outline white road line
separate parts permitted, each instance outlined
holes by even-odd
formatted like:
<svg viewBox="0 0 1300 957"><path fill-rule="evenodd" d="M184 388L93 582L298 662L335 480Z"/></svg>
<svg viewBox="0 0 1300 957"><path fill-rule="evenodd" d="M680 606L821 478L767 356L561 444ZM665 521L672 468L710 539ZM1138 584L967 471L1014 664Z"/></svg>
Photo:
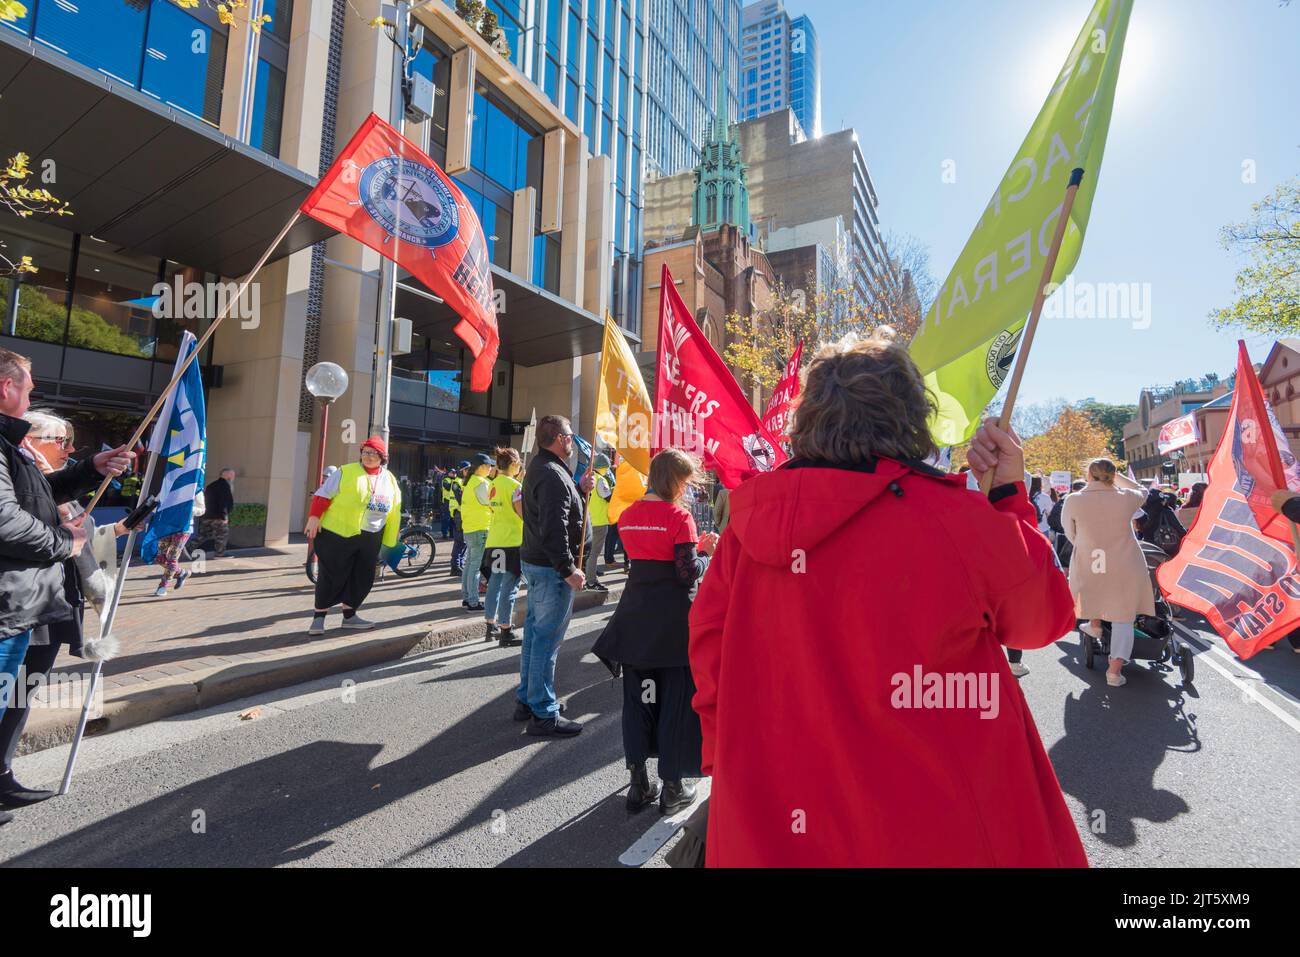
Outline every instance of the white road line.
<svg viewBox="0 0 1300 957"><path fill-rule="evenodd" d="M1253 699L1294 731L1300 734L1300 719L1261 693L1255 685L1244 681L1232 673L1217 660L1215 652L1219 652L1218 657L1222 657L1235 667L1246 671L1264 683L1262 676L1246 667L1240 662L1229 658L1195 632L1176 622L1173 626L1182 636L1204 652L1196 657L1197 662L1210 666L1243 692L1244 697Z"/></svg>
<svg viewBox="0 0 1300 957"><path fill-rule="evenodd" d="M708 798L711 790L711 778L704 778L696 781L697 795L695 801L689 806L668 817L661 818L618 858L619 863L632 867L639 867L646 863L681 827L702 801Z"/></svg>

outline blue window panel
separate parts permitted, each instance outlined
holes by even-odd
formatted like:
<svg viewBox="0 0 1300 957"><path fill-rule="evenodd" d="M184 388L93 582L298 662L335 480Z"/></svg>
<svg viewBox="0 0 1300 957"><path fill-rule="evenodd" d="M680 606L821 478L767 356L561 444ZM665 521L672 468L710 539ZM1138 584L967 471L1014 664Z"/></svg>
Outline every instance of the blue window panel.
<svg viewBox="0 0 1300 957"><path fill-rule="evenodd" d="M589 149L594 149L595 143L596 125L596 114L595 103L592 97L588 96L585 99L584 122L583 131L587 136L589 141L588 146Z"/></svg>
<svg viewBox="0 0 1300 957"><path fill-rule="evenodd" d="M754 105L757 101L757 92L754 88L747 91L747 105Z"/></svg>
<svg viewBox="0 0 1300 957"><path fill-rule="evenodd" d="M631 54L630 31L631 21L625 8L621 16L620 47L620 61L623 66L627 67Z"/></svg>
<svg viewBox="0 0 1300 957"><path fill-rule="evenodd" d="M586 75L586 86L589 91L595 91L599 68L599 55L596 35L588 32L587 36Z"/></svg>
<svg viewBox="0 0 1300 957"><path fill-rule="evenodd" d="M611 46L614 33L613 25L614 21L615 5L614 0L606 0L605 5L605 12L603 21L605 34L611 39ZM589 7L594 19L595 5L594 3Z"/></svg>
<svg viewBox="0 0 1300 957"><path fill-rule="evenodd" d="M601 122L601 152L607 156L614 157L614 142L612 132L612 123L609 114L603 112Z"/></svg>
<svg viewBox="0 0 1300 957"><path fill-rule="evenodd" d="M515 190L519 184L515 180L518 128L511 118L489 100L487 106L486 141L485 161L482 170L487 177L495 181L508 190Z"/></svg>
<svg viewBox="0 0 1300 957"><path fill-rule="evenodd" d="M544 81L544 90L550 100L558 104L559 65L556 61L548 57L545 64Z"/></svg>
<svg viewBox="0 0 1300 957"><path fill-rule="evenodd" d="M568 20L567 51L567 63L568 71L576 77L580 64L580 47L582 36L581 24L579 14L570 9Z"/></svg>
<svg viewBox="0 0 1300 957"><path fill-rule="evenodd" d="M120 0L46 0L38 5L35 32L36 39L83 64L106 73L138 89L145 39L146 5L133 6Z"/></svg>
<svg viewBox="0 0 1300 957"><path fill-rule="evenodd" d="M272 66L264 59L258 59L250 141L250 145L278 158L283 114L285 75L282 71Z"/></svg>
<svg viewBox="0 0 1300 957"><path fill-rule="evenodd" d="M263 29L286 42L290 41L291 33L293 6L292 0L263 0L263 14L272 18L271 20Z"/></svg>
<svg viewBox="0 0 1300 957"><path fill-rule="evenodd" d="M220 119L221 92L225 62L225 36L214 31L167 0L155 0L149 21L141 90L176 108L216 125Z"/></svg>
<svg viewBox="0 0 1300 957"><path fill-rule="evenodd" d="M576 80L570 78L566 78L565 85L566 92L565 105L565 114L572 122L577 123L579 106L581 98L578 86Z"/></svg>
<svg viewBox="0 0 1300 957"><path fill-rule="evenodd" d="M545 0L546 6L546 13L547 35L546 44L548 51L558 58L561 27L561 13L563 0Z"/></svg>
<svg viewBox="0 0 1300 957"><path fill-rule="evenodd" d="M484 170L485 155L486 133L488 114L488 102L481 93L475 92L473 100L473 119L471 127L471 153L470 160L472 168Z"/></svg>
<svg viewBox="0 0 1300 957"><path fill-rule="evenodd" d="M482 220L482 213L483 199L480 193L471 187L467 185L461 177L453 175L452 178L460 189L477 216ZM489 233L485 229L485 236Z"/></svg>

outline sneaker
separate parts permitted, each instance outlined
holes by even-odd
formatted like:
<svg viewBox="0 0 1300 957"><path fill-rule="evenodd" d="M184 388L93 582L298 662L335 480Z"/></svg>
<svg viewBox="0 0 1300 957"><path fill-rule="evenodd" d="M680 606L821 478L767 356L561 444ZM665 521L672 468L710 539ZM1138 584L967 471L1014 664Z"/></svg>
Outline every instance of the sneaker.
<svg viewBox="0 0 1300 957"><path fill-rule="evenodd" d="M609 590L607 586L599 582L597 582L589 586L591 590L602 592L608 592Z"/></svg>
<svg viewBox="0 0 1300 957"><path fill-rule="evenodd" d="M189 570L184 570L179 572L175 580L174 587L174 591L179 591L183 585L184 581L192 574Z"/></svg>
<svg viewBox="0 0 1300 957"><path fill-rule="evenodd" d="M359 630L365 630L372 629L375 625L375 623L364 619L354 613L351 617L345 616L342 623L343 628Z"/></svg>
<svg viewBox="0 0 1300 957"><path fill-rule="evenodd" d="M1126 684L1127 679L1123 674L1116 675L1106 672L1106 678L1107 684L1112 687L1120 687Z"/></svg>
<svg viewBox="0 0 1300 957"><path fill-rule="evenodd" d="M154 593L154 597L167 597L167 589L165 583L158 586Z"/></svg>
<svg viewBox="0 0 1300 957"><path fill-rule="evenodd" d="M579 723L558 715L544 720L540 720L533 716L526 727L526 733L531 736L546 737L567 737L577 735L583 730L583 726Z"/></svg>
<svg viewBox="0 0 1300 957"><path fill-rule="evenodd" d="M312 620L307 633L310 636L316 636L323 635L325 631L325 625L326 617L323 615L315 615Z"/></svg>
<svg viewBox="0 0 1300 957"><path fill-rule="evenodd" d="M533 717L533 714L530 707L522 702L517 701L513 715L513 719L517 722L522 722L527 721ZM562 713L566 710L566 706L564 702L559 702L559 711Z"/></svg>
<svg viewBox="0 0 1300 957"><path fill-rule="evenodd" d="M485 611L485 606L481 603L477 603L473 604L466 604L464 608L468 611L473 612Z"/></svg>
<svg viewBox="0 0 1300 957"><path fill-rule="evenodd" d="M1014 677L1019 678L1023 677L1029 673L1029 669L1021 662L1010 662L1009 667L1011 672Z"/></svg>

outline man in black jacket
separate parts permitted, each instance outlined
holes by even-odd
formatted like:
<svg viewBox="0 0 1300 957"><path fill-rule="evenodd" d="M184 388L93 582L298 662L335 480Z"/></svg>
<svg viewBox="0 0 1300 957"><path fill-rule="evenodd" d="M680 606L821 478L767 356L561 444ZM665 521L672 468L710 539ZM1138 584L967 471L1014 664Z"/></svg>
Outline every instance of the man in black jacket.
<svg viewBox="0 0 1300 957"><path fill-rule="evenodd" d="M556 659L572 612L574 594L582 588L585 580L577 560L586 535L585 502L593 484L590 469L576 486L567 463L573 452L574 439L569 420L560 416L545 416L537 422L538 452L529 463L522 486L523 538L520 554L522 572L528 587L515 720L528 720L527 733L537 736L576 735L583 726L562 716L554 688Z"/></svg>
<svg viewBox="0 0 1300 957"><path fill-rule="evenodd" d="M233 482L237 475L233 468L223 468L219 474L218 479L208 485L204 495L205 512L199 526L198 537L201 541L211 541L216 558L224 558L229 538L230 515L234 505L233 492Z"/></svg>
<svg viewBox="0 0 1300 957"><path fill-rule="evenodd" d="M45 476L21 444L31 425L22 418L28 408L33 385L29 359L0 347L0 715L7 706L34 627L74 618L74 611L66 599L63 561L80 553L87 536L80 523L61 524L56 507L97 486L100 476L122 474L135 456L123 446ZM0 824L12 817L0 810Z"/></svg>

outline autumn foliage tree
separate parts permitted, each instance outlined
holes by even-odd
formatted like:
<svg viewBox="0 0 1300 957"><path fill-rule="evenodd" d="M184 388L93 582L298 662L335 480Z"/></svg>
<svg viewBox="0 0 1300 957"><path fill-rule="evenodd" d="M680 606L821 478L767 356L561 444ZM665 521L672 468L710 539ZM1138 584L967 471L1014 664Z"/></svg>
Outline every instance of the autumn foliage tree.
<svg viewBox="0 0 1300 957"><path fill-rule="evenodd" d="M1046 475L1052 471L1069 471L1076 476L1082 475L1087 462L1098 457L1115 457L1110 449L1111 433L1099 424L1085 412L1072 408L1065 408L1053 425L1041 434L1026 439L1023 443L1026 467L1030 473Z"/></svg>

